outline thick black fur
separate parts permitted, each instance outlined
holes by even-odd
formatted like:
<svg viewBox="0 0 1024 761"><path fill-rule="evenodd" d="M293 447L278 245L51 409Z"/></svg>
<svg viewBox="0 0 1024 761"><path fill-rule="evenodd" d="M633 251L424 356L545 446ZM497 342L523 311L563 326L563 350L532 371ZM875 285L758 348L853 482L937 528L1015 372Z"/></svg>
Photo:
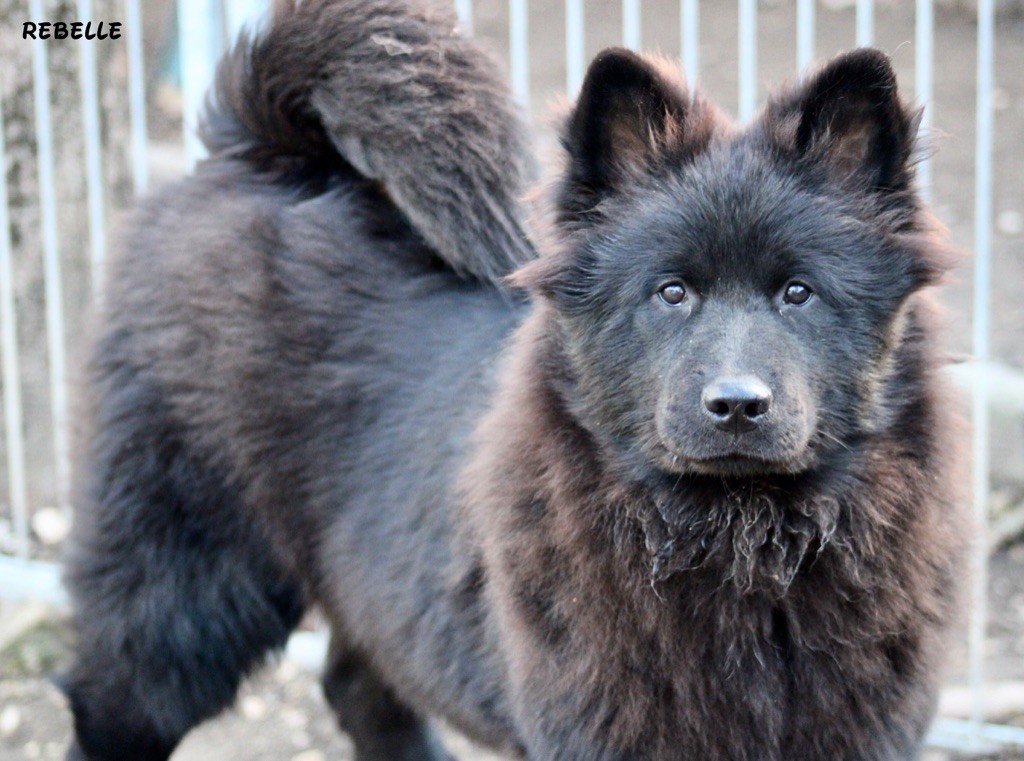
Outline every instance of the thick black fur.
<svg viewBox="0 0 1024 761"><path fill-rule="evenodd" d="M933 709L943 648L962 574L962 525L956 499L952 420L939 383L928 288L947 266L912 184L916 115L899 100L889 61L875 50L853 51L777 95L751 126L738 130L662 64L614 49L596 60L565 129L566 166L554 188L545 253L534 260L517 201L531 161L503 84L444 14L400 0L309 0L280 6L268 32L226 58L207 120L211 156L193 176L144 203L109 277L86 385L74 539L65 576L75 604L76 657L64 681L75 717L74 761L165 760L190 728L231 704L240 681L283 643L306 609L319 605L333 629L324 691L362 761L437 761L446 758L426 720L437 715L484 744L532 761L813 761L906 761L916 757ZM709 415L707 387L733 377L760 379L772 396L745 433ZM785 301L794 280L814 291L803 306ZM659 296L670 282L686 294L673 306Z"/></svg>

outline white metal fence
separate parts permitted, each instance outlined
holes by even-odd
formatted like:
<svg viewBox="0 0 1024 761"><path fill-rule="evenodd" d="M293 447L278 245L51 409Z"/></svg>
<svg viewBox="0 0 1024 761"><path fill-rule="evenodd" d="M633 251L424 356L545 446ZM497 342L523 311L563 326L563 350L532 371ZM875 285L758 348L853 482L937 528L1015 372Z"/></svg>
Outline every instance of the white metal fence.
<svg viewBox="0 0 1024 761"><path fill-rule="evenodd" d="M0 354L9 510L16 546L15 555L0 555L0 598L24 597L63 600L55 566L32 558L29 502L26 486L26 463L39 453L25 451L13 269L14 257L42 256L51 416L55 490L60 508L68 509L69 420L61 261L57 234L59 219L53 150L53 123L46 40L31 43L41 251L12 248L5 177L0 179ZM986 536L989 496L989 446L988 365L990 357L990 298L992 237L993 91L995 0L978 0L976 7L977 89L974 162L973 357L980 371L973 374L973 497L976 538L968 653L972 704L970 721L938 720L931 736L936 744L969 749L991 749L1007 743L1024 745L1024 729L985 724L985 636L988 545ZM203 153L195 132L195 120L224 44L243 24L256 24L267 9L264 0L176 0L185 152L190 167ZM94 292L107 247L99 100L94 42L79 43L89 251ZM143 70L142 16L139 0L123 0L132 177L136 193L146 191L148 180L147 104ZM720 7L709 0L621 0L621 44L635 49L644 46L642 15L645 9L677 6L679 56L691 81L701 78L701 13ZM760 70L758 63L759 7L758 0L738 0L736 62L739 117L747 119L757 107ZM531 40L529 0L507 0L508 63L515 95L526 105L531 101ZM570 94L576 92L585 71L589 5L582 0L564 0L564 87ZM931 105L934 77L935 2L915 0L914 58L916 99ZM815 0L795 0L792 64L802 68L815 58L816 22L820 9ZM855 1L855 43L873 43L876 11L873 0ZM474 0L454 0L460 22L467 31L474 28ZM82 22L93 18L93 0L77 0L77 16ZM29 18L45 19L43 0L28 0ZM926 160L919 173L926 193L930 192L932 166ZM5 156L3 110L0 102L0 155ZM925 110L923 128L930 128L932 108Z"/></svg>

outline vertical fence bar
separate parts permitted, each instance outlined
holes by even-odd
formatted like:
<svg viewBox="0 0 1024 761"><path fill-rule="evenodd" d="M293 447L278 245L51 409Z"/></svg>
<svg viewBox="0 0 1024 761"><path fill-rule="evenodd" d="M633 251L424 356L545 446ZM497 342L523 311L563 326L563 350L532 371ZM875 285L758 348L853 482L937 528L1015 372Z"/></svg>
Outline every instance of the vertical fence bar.
<svg viewBox="0 0 1024 761"><path fill-rule="evenodd" d="M184 137L187 167L190 171L197 161L205 157L206 151L197 133L198 117L208 89L214 78L215 64L221 41L219 8L214 0L177 0L178 18L179 55L181 71L184 124Z"/></svg>
<svg viewBox="0 0 1024 761"><path fill-rule="evenodd" d="M915 74L916 100L924 107L919 131L925 136L929 136L933 120L933 110L934 25L933 0L917 0L915 16ZM919 184L926 199L931 199L931 157L926 155L917 167Z"/></svg>
<svg viewBox="0 0 1024 761"><path fill-rule="evenodd" d="M682 49L682 60L686 76L691 85L697 81L699 70L699 9L698 0L682 0L680 12L681 25L680 34Z"/></svg>
<svg viewBox="0 0 1024 761"><path fill-rule="evenodd" d="M798 0L797 11L797 67L802 72L812 61L814 57L815 33L815 0Z"/></svg>
<svg viewBox="0 0 1024 761"><path fill-rule="evenodd" d="M874 4L873 0L857 0L856 9L856 44L859 46L873 45L874 29Z"/></svg>
<svg viewBox="0 0 1024 761"><path fill-rule="evenodd" d="M28 516L26 490L19 352L18 353L10 223L6 181L5 163L0 163L0 360L3 364L3 401L10 501L18 555L23 560L29 559ZM3 109L0 103L0 159L6 156L4 130Z"/></svg>
<svg viewBox="0 0 1024 761"><path fill-rule="evenodd" d="M971 718L979 736L984 718L984 697L987 608L987 570L988 552L987 529L989 494L989 346L992 192L992 136L993 126L992 101L994 46L994 0L979 0L977 24L977 71L975 209L973 320L973 352L979 371L973 389L973 452L972 473L974 530L972 609L969 631L969 663L971 694Z"/></svg>
<svg viewBox="0 0 1024 761"><path fill-rule="evenodd" d="M456 11L460 25L467 35L472 34L473 30L473 11L472 0L456 0Z"/></svg>
<svg viewBox="0 0 1024 761"><path fill-rule="evenodd" d="M142 41L143 33L140 0L125 0L125 18L127 41L129 104L133 188L137 196L148 188L148 163L147 146L148 140L146 118L144 62Z"/></svg>
<svg viewBox="0 0 1024 761"><path fill-rule="evenodd" d="M567 92L569 96L574 96L580 87L584 75L585 59L584 37L585 31L584 5L583 0L566 0L566 80Z"/></svg>
<svg viewBox="0 0 1024 761"><path fill-rule="evenodd" d="M751 117L755 110L757 94L757 0L739 0L739 116L742 121Z"/></svg>
<svg viewBox="0 0 1024 761"><path fill-rule="evenodd" d="M528 106L530 98L528 47L528 0L510 0L509 9L509 26L512 81L514 95L522 105Z"/></svg>
<svg viewBox="0 0 1024 761"><path fill-rule="evenodd" d="M81 61L80 79L82 89L86 168L87 203L89 222L90 258L92 285L94 296L98 293L103 271L103 264L106 252L106 230L104 208L104 189L102 165L102 151L95 43L84 38L80 41ZM92 0L78 0L78 16L81 21L88 22L94 18Z"/></svg>
<svg viewBox="0 0 1024 761"><path fill-rule="evenodd" d="M641 45L641 11L640 0L622 0L622 8L623 20L622 24L623 36L622 40L624 47L634 50L639 50Z"/></svg>
<svg viewBox="0 0 1024 761"><path fill-rule="evenodd" d="M257 30L260 24L268 15L268 0L225 0L225 14L227 29L226 37L228 45L233 45L239 34L243 29L248 28L251 32ZM468 6L470 0L459 0L460 4L465 1Z"/></svg>
<svg viewBox="0 0 1024 761"><path fill-rule="evenodd" d="M68 498L69 462L65 345L61 264L58 244L51 111L49 97L50 88L46 41L41 38L33 41L33 89L39 182L39 194L42 234L45 304L53 435L56 495L59 506L66 511L69 507ZM42 0L29 0L31 18L44 18Z"/></svg>

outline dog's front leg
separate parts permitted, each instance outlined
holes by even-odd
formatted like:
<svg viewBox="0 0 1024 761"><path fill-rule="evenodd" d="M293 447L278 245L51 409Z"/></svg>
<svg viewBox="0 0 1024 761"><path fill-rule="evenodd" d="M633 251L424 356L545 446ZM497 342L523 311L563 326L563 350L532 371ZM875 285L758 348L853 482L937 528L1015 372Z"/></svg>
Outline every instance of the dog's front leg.
<svg viewBox="0 0 1024 761"><path fill-rule="evenodd" d="M598 739L585 737L575 729L567 727L564 731L556 732L538 733L527 739L527 761L642 761L641 757L634 753L618 751L608 747Z"/></svg>
<svg viewBox="0 0 1024 761"><path fill-rule="evenodd" d="M539 678L528 684L520 684L515 699L517 734L523 747L526 761L651 761L650 750L637 747L624 747L625 743L616 743L616 736L612 728L616 723L613 715L614 709L596 696L581 689L563 692L551 688L551 683Z"/></svg>

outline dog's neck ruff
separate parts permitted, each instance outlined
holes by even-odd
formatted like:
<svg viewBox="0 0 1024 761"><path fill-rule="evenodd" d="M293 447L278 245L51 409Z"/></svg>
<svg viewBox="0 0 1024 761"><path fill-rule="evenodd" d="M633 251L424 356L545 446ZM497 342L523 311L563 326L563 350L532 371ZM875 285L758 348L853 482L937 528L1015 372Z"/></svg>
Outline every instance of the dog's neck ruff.
<svg viewBox="0 0 1024 761"><path fill-rule="evenodd" d="M843 522L841 502L833 496L808 494L803 500L793 500L791 491L783 501L781 486L753 480L733 483L703 478L676 482L652 490L649 486L635 503L635 518L640 524L649 564L651 584L656 587L674 576L698 570L720 575L722 586L731 585L740 596L755 594L781 600L799 573L809 570L831 542L843 540L840 529Z"/></svg>

